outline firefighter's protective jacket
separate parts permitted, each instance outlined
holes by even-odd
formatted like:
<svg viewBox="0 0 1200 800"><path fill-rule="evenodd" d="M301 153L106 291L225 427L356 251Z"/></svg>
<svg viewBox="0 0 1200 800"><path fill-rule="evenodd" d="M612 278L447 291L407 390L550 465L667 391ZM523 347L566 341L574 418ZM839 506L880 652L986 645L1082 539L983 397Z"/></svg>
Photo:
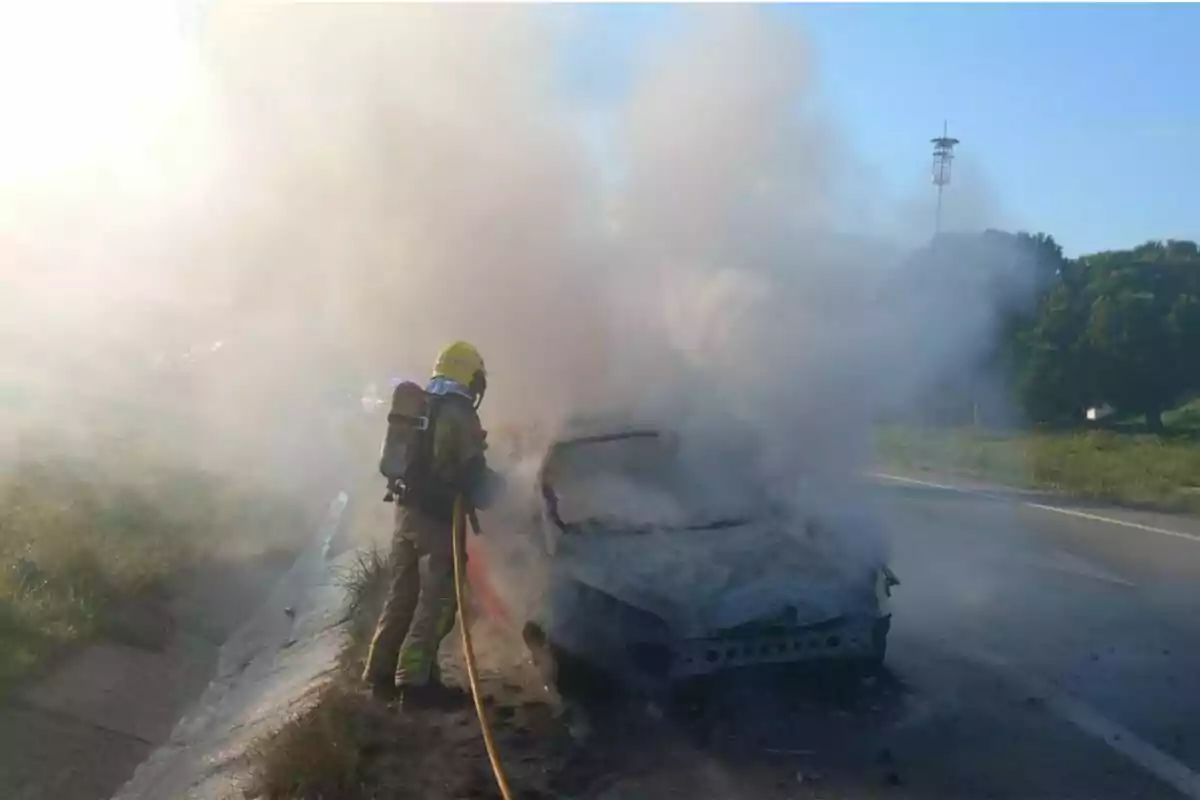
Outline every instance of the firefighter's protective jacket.
<svg viewBox="0 0 1200 800"><path fill-rule="evenodd" d="M492 473L486 462L486 433L471 400L454 393L431 397L432 437L427 482L418 492L417 506L435 518L450 520L456 495L462 491L470 507L485 508L488 504L488 487Z"/></svg>

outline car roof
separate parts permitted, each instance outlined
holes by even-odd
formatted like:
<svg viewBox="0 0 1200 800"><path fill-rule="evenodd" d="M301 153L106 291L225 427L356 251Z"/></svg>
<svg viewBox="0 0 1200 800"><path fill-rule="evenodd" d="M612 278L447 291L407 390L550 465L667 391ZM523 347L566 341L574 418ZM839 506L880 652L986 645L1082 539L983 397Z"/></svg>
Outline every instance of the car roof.
<svg viewBox="0 0 1200 800"><path fill-rule="evenodd" d="M581 443L592 441L606 441L624 438L636 438L666 435L666 431L658 425L636 421L627 416L594 416L573 418L563 425L552 439L551 446L562 444Z"/></svg>
<svg viewBox="0 0 1200 800"><path fill-rule="evenodd" d="M629 428L620 430L600 431L592 433L580 433L572 435L557 437L551 444L552 448L564 447L583 444L596 443L638 438L661 438L665 436L664 432L654 428Z"/></svg>

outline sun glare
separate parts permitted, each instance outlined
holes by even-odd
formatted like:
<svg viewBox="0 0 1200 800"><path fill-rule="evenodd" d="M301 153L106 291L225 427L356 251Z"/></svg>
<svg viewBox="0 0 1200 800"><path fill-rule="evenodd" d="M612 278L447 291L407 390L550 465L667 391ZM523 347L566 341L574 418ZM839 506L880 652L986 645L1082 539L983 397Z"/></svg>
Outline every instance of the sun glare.
<svg viewBox="0 0 1200 800"><path fill-rule="evenodd" d="M184 108L195 81L179 4L165 0L120 0L100 3L93 0L38 0L0 4L0 97L5 99L0 124L0 188L51 180L78 168L134 154L152 145L154 139Z"/></svg>

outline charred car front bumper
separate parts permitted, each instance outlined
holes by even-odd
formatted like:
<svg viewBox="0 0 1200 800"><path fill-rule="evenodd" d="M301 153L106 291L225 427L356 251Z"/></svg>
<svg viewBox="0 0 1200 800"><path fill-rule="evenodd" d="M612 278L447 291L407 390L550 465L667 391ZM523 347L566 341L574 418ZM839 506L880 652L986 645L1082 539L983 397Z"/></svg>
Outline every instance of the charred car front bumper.
<svg viewBox="0 0 1200 800"><path fill-rule="evenodd" d="M730 669L769 664L784 664L839 660L867 661L882 660L886 649L886 639L890 624L890 616L842 618L813 626L765 630L761 633L719 636L684 640L672 646L668 676L674 680L703 676Z"/></svg>
<svg viewBox="0 0 1200 800"><path fill-rule="evenodd" d="M559 594L558 612L546 620L548 637L557 650L571 655L636 685L662 685L758 665L834 662L881 663L885 655L891 616L887 610L878 606L811 625L797 624L793 615L786 614L697 637L674 636L669 625L658 616L579 583L570 582L568 590Z"/></svg>

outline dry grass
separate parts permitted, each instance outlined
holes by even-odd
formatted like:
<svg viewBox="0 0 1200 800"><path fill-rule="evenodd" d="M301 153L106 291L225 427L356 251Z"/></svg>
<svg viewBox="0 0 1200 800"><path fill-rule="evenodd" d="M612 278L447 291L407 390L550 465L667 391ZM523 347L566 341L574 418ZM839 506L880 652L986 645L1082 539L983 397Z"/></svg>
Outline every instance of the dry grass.
<svg viewBox="0 0 1200 800"><path fill-rule="evenodd" d="M311 707L251 748L252 780L247 796L267 800L362 800L385 797L396 800L442 800L498 797L487 763L485 751L469 709L421 714L404 713L376 702L344 681L327 684Z"/></svg>
<svg viewBox="0 0 1200 800"><path fill-rule="evenodd" d="M361 673L377 619L386 596L390 577L386 556L376 547L359 550L352 565L337 577L346 594L344 619L348 621L346 646L342 654L339 666L346 675L357 675Z"/></svg>
<svg viewBox="0 0 1200 800"><path fill-rule="evenodd" d="M0 475L0 694L37 669L61 649L100 636L138 642L149 634L139 629L156 616L146 611L165 606L174 578L225 549L232 553L251 539L260 550L295 545L300 516L294 505L274 496L239 489L214 476L129 457L73 457L60 453L10 464Z"/></svg>
<svg viewBox="0 0 1200 800"><path fill-rule="evenodd" d="M362 744L374 712L366 699L335 684L330 684L323 689L309 708L252 747L250 753L253 765L252 788L246 795L274 800L332 798L366 798L361 772L363 760Z"/></svg>
<svg viewBox="0 0 1200 800"><path fill-rule="evenodd" d="M472 707L409 713L373 701L345 676L325 686L310 707L258 742L250 750L251 785L245 796L267 800L365 800L372 797L399 800L492 800L499 797ZM496 713L495 733L511 783L523 800L544 800L565 795L555 789L571 750L560 725L544 702L514 703L510 696L505 713Z"/></svg>

